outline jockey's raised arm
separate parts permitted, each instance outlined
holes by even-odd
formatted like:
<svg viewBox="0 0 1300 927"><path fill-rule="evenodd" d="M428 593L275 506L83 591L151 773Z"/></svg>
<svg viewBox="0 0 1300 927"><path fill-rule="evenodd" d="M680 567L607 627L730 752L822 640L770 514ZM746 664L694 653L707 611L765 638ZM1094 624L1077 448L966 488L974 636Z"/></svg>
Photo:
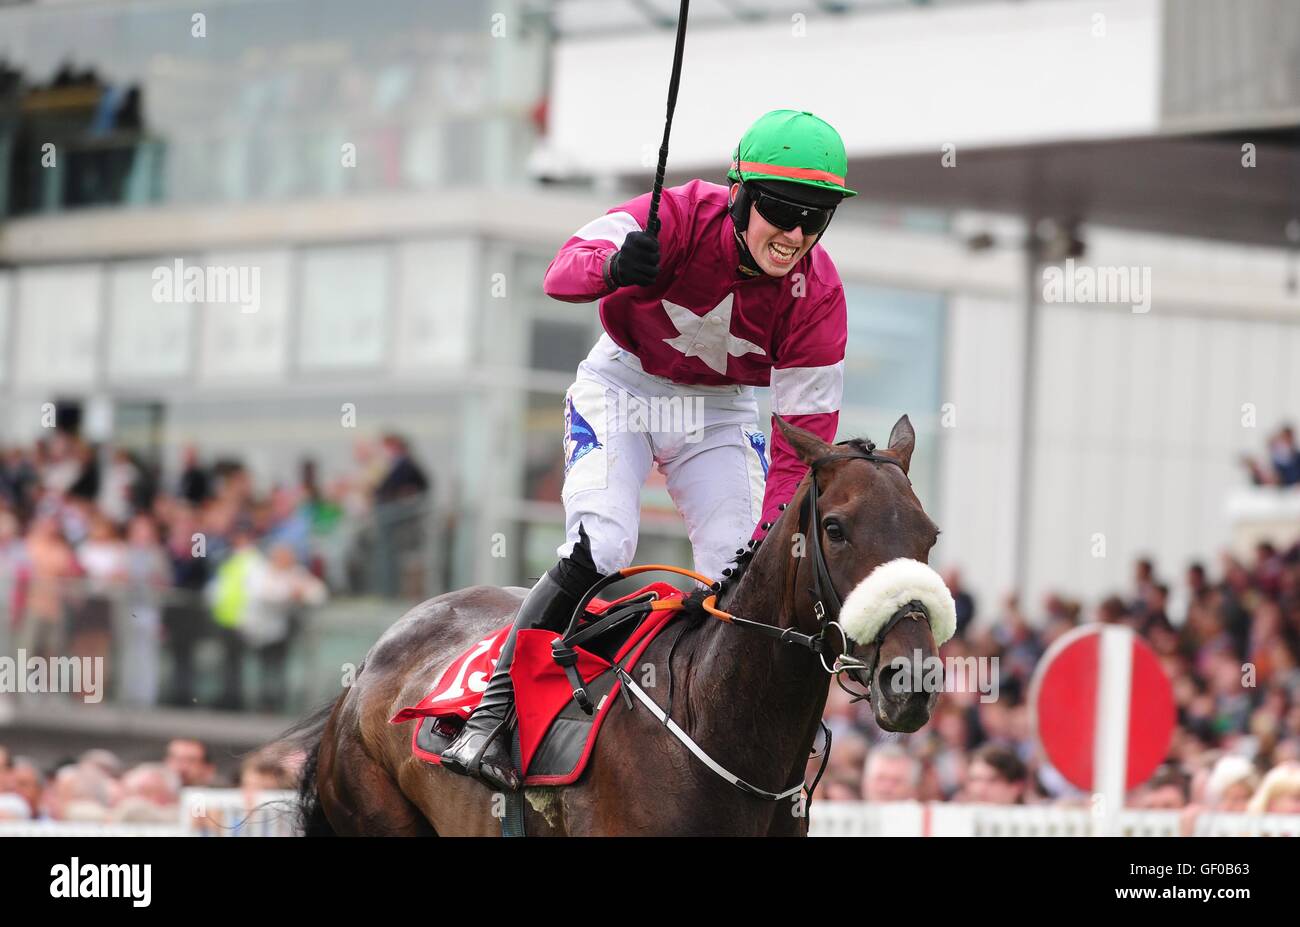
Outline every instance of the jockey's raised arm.
<svg viewBox="0 0 1300 927"><path fill-rule="evenodd" d="M560 249L544 276L543 289L548 296L565 302L587 302L607 296L617 288L617 280L610 278L610 266L618 252L623 248L629 235L644 233L651 198L648 192L615 207L578 229ZM665 190L661 199L659 216L661 225L657 239L659 249L656 272L675 254L674 233L681 226L677 216L678 201L672 190Z"/></svg>

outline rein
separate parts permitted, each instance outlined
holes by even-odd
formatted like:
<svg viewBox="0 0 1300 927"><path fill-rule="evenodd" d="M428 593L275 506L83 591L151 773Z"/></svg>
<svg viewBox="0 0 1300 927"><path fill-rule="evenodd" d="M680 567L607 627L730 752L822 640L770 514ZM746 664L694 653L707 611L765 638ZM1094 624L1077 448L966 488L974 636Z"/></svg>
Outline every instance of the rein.
<svg viewBox="0 0 1300 927"><path fill-rule="evenodd" d="M813 610L820 624L817 634L809 635L794 630L738 617L717 608L716 593L703 600L702 607L712 615L737 626L804 647L817 654L822 666L855 701L870 700L869 681L878 666L880 644L888 633L903 619L916 614L912 609L916 603L909 603L898 610L882 628L872 642L877 645L870 664L848 654L848 637L838 622L843 602L829 573L820 542L818 470L827 464L845 460L860 460L890 464L902 470L902 466L893 458L875 453L875 444L868 441L866 451L856 449L824 455L810 462L810 485L803 504L800 520L801 530L808 523L804 535L808 540L813 562L812 582L808 591L813 601ZM867 670L868 688L862 692L855 692L847 687L842 680L843 673ZM839 633L841 646L832 665L826 665L827 633L832 627Z"/></svg>
<svg viewBox="0 0 1300 927"><path fill-rule="evenodd" d="M653 610L681 610L685 604L680 600L641 602L632 607L616 609L579 629L578 625L590 601L604 588L626 578L646 572L667 572L690 577L714 591L700 603L705 612L731 625L805 648L817 655L822 667L856 701L870 698L870 682L878 666L880 646L888 633L906 617L925 618L925 609L916 601L906 603L893 614L874 638L875 650L870 664L848 654L849 640L838 620L843 603L827 568L820 540L817 472L823 465L844 460L861 460L902 466L892 458L874 453L876 445L867 441L867 451L857 449L827 454L810 462L810 486L801 512L800 527L807 521L813 560L813 578L809 590L820 626L814 635L738 616L717 607L717 600L722 584L691 570L670 565L652 564L625 568L601 579L580 598L566 631L552 646L553 656L564 669L573 687L573 697L580 708L589 715L596 710L577 671L577 646L628 618ZM811 787L804 781L781 792L772 792L751 784L716 762L671 717L671 656L669 652L669 709L662 709L616 661L612 666L629 710L634 707L633 697L645 706L660 723L711 771L743 792L770 801L784 800L806 789L809 802L829 760L831 731L819 720L825 739L822 751L812 755L822 760ZM842 674L866 670L867 690L855 693L842 682ZM839 633L841 645L831 666L826 663L828 632L832 627Z"/></svg>

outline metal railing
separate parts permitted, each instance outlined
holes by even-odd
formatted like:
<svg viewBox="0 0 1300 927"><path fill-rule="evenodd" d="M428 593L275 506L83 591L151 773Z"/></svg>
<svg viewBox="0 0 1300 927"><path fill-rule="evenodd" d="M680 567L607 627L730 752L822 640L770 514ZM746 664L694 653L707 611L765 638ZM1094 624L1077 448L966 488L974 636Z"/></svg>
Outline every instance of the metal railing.
<svg viewBox="0 0 1300 927"><path fill-rule="evenodd" d="M315 650L316 636L311 624L315 608L293 604L285 615L289 634L279 645L283 653L272 653L245 640L238 627L226 627L215 621L204 593L172 587L141 589L118 583L108 584L83 578L29 581L24 609L15 613L12 584L0 581L0 656L44 661L50 668L45 690L3 693L20 699L59 697L150 707L158 705L236 707L246 699L251 706L283 711L300 710L311 698L302 690L300 665ZM95 674L76 673L83 687L73 690L55 684L55 670L73 662ZM84 687L91 680L100 688L93 696ZM31 605L34 595L42 600L38 608Z"/></svg>

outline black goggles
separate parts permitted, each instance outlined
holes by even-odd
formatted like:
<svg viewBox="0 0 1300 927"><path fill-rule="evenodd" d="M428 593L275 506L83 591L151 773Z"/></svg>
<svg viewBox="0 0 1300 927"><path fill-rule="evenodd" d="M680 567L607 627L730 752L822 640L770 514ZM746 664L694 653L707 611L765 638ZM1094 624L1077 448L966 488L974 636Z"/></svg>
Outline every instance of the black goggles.
<svg viewBox="0 0 1300 927"><path fill-rule="evenodd" d="M783 231L791 231L797 227L807 235L818 235L827 227L835 211L835 206L825 208L809 206L781 198L759 188L752 188L750 194L752 201L760 215L770 224Z"/></svg>

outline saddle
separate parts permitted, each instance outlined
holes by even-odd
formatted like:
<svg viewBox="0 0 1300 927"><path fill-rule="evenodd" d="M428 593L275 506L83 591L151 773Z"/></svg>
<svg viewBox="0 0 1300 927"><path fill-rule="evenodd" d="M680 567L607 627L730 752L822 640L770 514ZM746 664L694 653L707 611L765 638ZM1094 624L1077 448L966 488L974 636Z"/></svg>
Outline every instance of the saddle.
<svg viewBox="0 0 1300 927"><path fill-rule="evenodd" d="M514 685L521 775L525 786L566 785L579 779L592 753L596 738L621 686L614 672L615 665L630 673L647 646L679 616L684 592L658 581L611 602L592 598L580 619L563 634L541 629L521 629L517 634L511 678ZM425 762L440 766L439 756L479 702L510 628L509 624L475 643L443 669L429 694L416 705L401 709L390 720L390 724L420 719L412 736L412 754Z"/></svg>

